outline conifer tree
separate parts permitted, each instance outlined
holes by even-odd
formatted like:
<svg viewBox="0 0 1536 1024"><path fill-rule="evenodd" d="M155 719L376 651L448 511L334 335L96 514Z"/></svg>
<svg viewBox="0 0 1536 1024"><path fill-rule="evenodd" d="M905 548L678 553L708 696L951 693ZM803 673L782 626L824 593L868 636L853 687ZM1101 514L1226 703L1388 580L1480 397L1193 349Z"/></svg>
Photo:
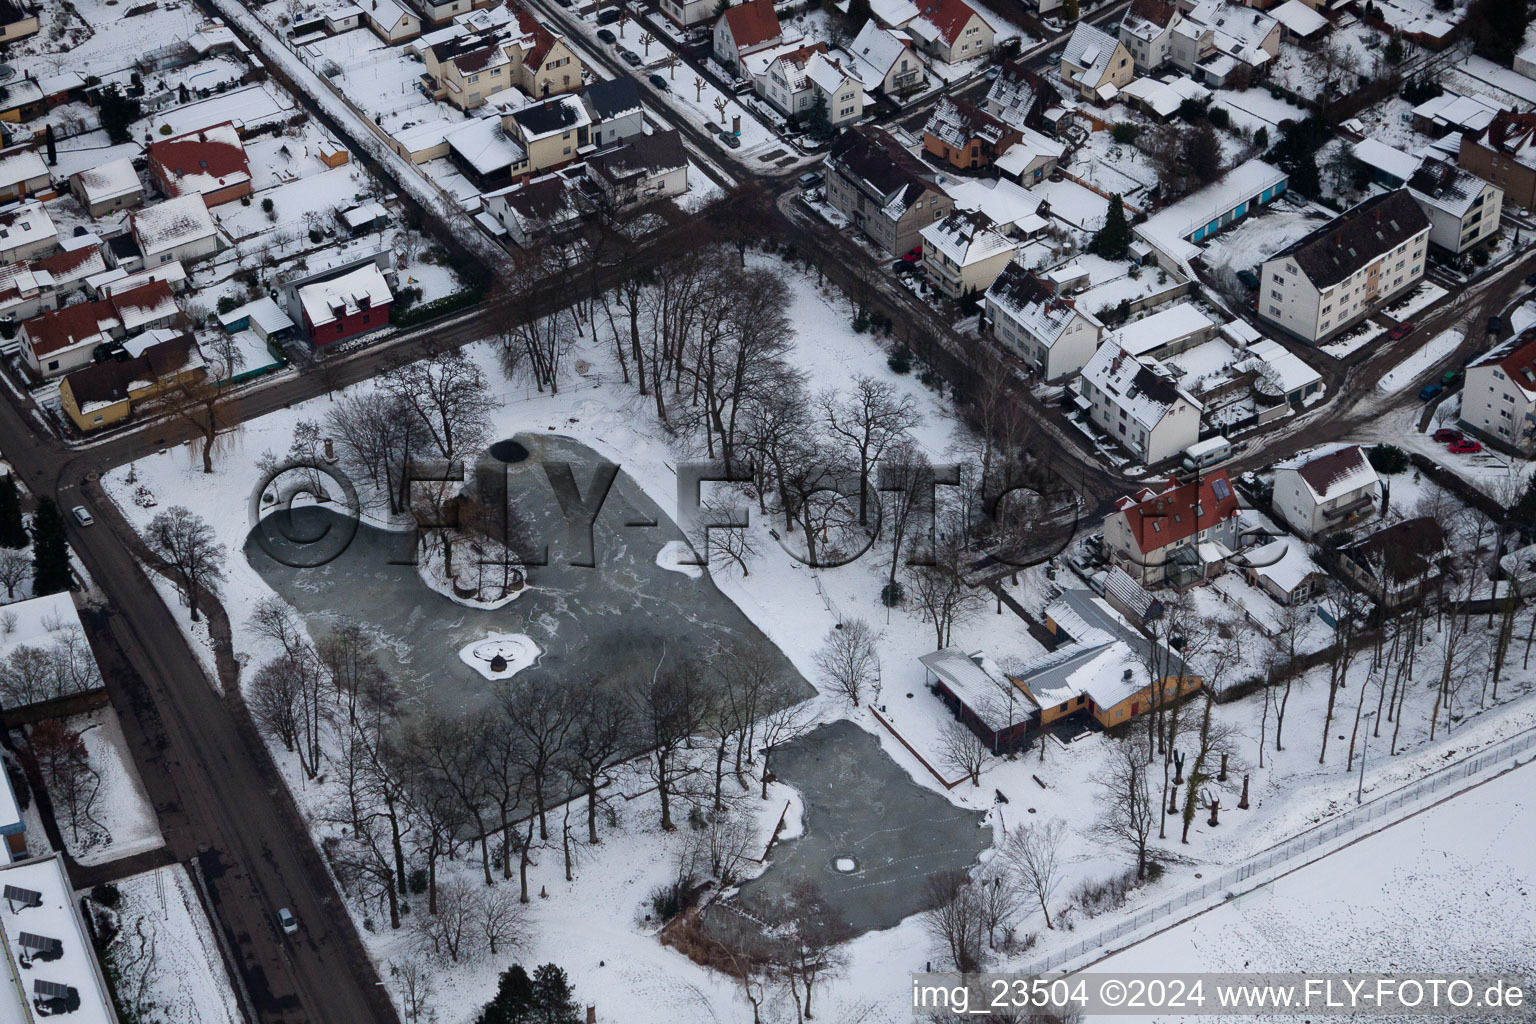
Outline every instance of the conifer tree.
<svg viewBox="0 0 1536 1024"><path fill-rule="evenodd" d="M45 496L39 499L33 522L34 595L39 596L66 591L73 587L63 520L57 505L52 499Z"/></svg>

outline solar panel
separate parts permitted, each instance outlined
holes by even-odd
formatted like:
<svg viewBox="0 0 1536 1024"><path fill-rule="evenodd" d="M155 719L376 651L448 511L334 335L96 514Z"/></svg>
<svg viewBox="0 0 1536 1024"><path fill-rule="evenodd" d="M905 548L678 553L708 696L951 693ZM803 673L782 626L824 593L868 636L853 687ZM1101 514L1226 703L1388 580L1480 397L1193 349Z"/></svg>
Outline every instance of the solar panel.
<svg viewBox="0 0 1536 1024"><path fill-rule="evenodd" d="M8 901L34 907L42 905L42 896L40 892L13 885L7 884L3 888L3 898Z"/></svg>
<svg viewBox="0 0 1536 1024"><path fill-rule="evenodd" d="M23 948L45 953L55 953L62 952L62 944L59 940L49 937L23 931L19 933L18 943Z"/></svg>
<svg viewBox="0 0 1536 1024"><path fill-rule="evenodd" d="M40 979L34 979L34 995L48 999L70 999L75 992L72 986Z"/></svg>
<svg viewBox="0 0 1536 1024"><path fill-rule="evenodd" d="M1219 500L1226 500L1231 494L1227 480L1222 478L1217 478L1212 481L1212 491Z"/></svg>

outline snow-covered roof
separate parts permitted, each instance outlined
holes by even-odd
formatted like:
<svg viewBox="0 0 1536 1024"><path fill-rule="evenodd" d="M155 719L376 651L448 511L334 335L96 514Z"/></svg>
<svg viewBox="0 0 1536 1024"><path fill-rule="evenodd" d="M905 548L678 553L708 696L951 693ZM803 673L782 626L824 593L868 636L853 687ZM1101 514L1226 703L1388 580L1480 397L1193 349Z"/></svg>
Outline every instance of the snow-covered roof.
<svg viewBox="0 0 1536 1024"><path fill-rule="evenodd" d="M1241 204L1255 199L1264 192L1286 182L1289 178L1284 171L1261 160L1252 159L1236 167L1208 186L1163 209L1135 228L1135 233L1149 243L1165 251L1187 248L1178 244L1185 241L1200 228L1218 220Z"/></svg>
<svg viewBox="0 0 1536 1024"><path fill-rule="evenodd" d="M236 38L232 30L225 25L216 23L202 25L187 41L196 53L204 54L219 48L235 46Z"/></svg>
<svg viewBox="0 0 1536 1024"><path fill-rule="evenodd" d="M919 16L918 6L910 0L871 0L870 7L872 14L878 21L887 26L900 28Z"/></svg>
<svg viewBox="0 0 1536 1024"><path fill-rule="evenodd" d="M1536 104L1536 81L1510 69L1497 64L1483 57L1472 55L1455 66L1455 70L1508 96L1519 100L1526 104Z"/></svg>
<svg viewBox="0 0 1536 1024"><path fill-rule="evenodd" d="M848 49L859 65L860 77L868 88L877 88L904 53L910 49L909 39L881 27L874 19L866 22Z"/></svg>
<svg viewBox="0 0 1536 1024"><path fill-rule="evenodd" d="M852 76L842 67L841 63L819 52L812 55L805 65L805 76L822 91L829 95L835 95Z"/></svg>
<svg viewBox="0 0 1536 1024"><path fill-rule="evenodd" d="M214 235L215 228L202 195L191 193L132 213L133 232L146 259L157 254L184 244Z"/></svg>
<svg viewBox="0 0 1536 1024"><path fill-rule="evenodd" d="M1213 321L1191 302L1184 301L1139 320L1127 323L1110 336L1109 341L1114 342L1131 355L1140 356L1216 326Z"/></svg>
<svg viewBox="0 0 1536 1024"><path fill-rule="evenodd" d="M1272 339L1265 338L1250 345L1247 349L1252 361L1241 365L1243 369L1251 368L1259 371L1261 382L1268 381L1283 395L1288 395L1323 381L1319 372L1280 343Z"/></svg>
<svg viewBox="0 0 1536 1024"><path fill-rule="evenodd" d="M997 225L1008 226L1035 215L1044 201L1027 189L1005 179L986 180L978 179L964 179L950 186L947 190L957 209L968 211L980 211Z"/></svg>
<svg viewBox="0 0 1536 1024"><path fill-rule="evenodd" d="M1322 573L1322 568L1307 554L1304 543L1291 538L1278 538L1258 547L1245 550L1242 554L1242 562L1258 576L1269 579L1283 594L1290 595L1312 575Z"/></svg>
<svg viewBox="0 0 1536 1024"><path fill-rule="evenodd" d="M0 188L7 188L23 182L40 178L47 180L49 176L48 166L34 148L17 147L0 153Z"/></svg>
<svg viewBox="0 0 1536 1024"><path fill-rule="evenodd" d="M1003 672L982 651L967 655L962 649L951 646L919 657L919 662L936 677L990 729L1000 731L1018 723L1024 715L1016 710L1010 715L1010 709L1022 702L1022 697Z"/></svg>
<svg viewBox="0 0 1536 1024"><path fill-rule="evenodd" d="M393 133L393 138L408 154L428 149L443 143L447 136L464 125L464 121L442 117L401 129Z"/></svg>
<svg viewBox="0 0 1536 1024"><path fill-rule="evenodd" d="M1185 99L1203 101L1211 96L1210 90L1186 76L1175 76L1166 81L1161 81L1148 77L1135 79L1119 90L1121 95L1140 101L1160 117L1168 117L1176 113Z"/></svg>
<svg viewBox="0 0 1536 1024"><path fill-rule="evenodd" d="M0 212L0 250L7 250L33 244L43 239L57 236L57 230L45 207L40 202L32 201Z"/></svg>
<svg viewBox="0 0 1536 1024"><path fill-rule="evenodd" d="M1259 66L1269 61L1270 55L1260 47L1277 26L1276 18L1250 7L1224 0L1202 0L1184 15L1185 21L1173 30L1197 38L1206 30L1211 31L1211 42L1220 53L1250 66Z"/></svg>
<svg viewBox="0 0 1536 1024"><path fill-rule="evenodd" d="M494 175L526 159L527 153L521 143L502 127L501 118L485 117L472 120L447 135L446 140L451 149L480 175Z"/></svg>
<svg viewBox="0 0 1536 1024"><path fill-rule="evenodd" d="M299 298L311 328L319 328L338 319L338 309L343 316L355 313L365 308L381 307L390 302L392 295L387 281L375 263L370 262L352 271L331 279L302 287L298 291Z"/></svg>
<svg viewBox="0 0 1536 1024"><path fill-rule="evenodd" d="M1294 35L1305 38L1322 31L1330 24L1326 19L1301 0L1286 0L1286 2L1272 9L1268 13Z"/></svg>
<svg viewBox="0 0 1536 1024"><path fill-rule="evenodd" d="M1393 147L1374 138L1366 138L1354 145L1352 149L1353 156L1362 163L1401 183L1407 181L1419 167L1420 162L1418 158Z"/></svg>
<svg viewBox="0 0 1536 1024"><path fill-rule="evenodd" d="M524 107L511 113L510 117L519 125L524 139L531 143L563 132L573 132L590 125L591 121L585 107L577 95L563 95Z"/></svg>
<svg viewBox="0 0 1536 1024"><path fill-rule="evenodd" d="M163 281L175 289L187 279L186 270L179 259L167 263L159 264L134 273L128 273L119 268L114 268L88 278L87 283L97 294L104 296L133 289L155 281Z"/></svg>
<svg viewBox="0 0 1536 1024"><path fill-rule="evenodd" d="M226 121L175 137L150 143L146 150L150 165L173 197L194 193L206 194L251 181L250 168L240 136L232 122Z"/></svg>
<svg viewBox="0 0 1536 1024"><path fill-rule="evenodd" d="M1064 144L1029 128L1019 128L1015 126L1020 135L1020 140L1012 145L999 157L994 160L994 164L1000 171L1017 177L1023 174L1037 160L1059 159L1065 150Z"/></svg>
<svg viewBox="0 0 1536 1024"><path fill-rule="evenodd" d="M125 331L132 333L148 324L175 316L179 311L169 285L162 281L152 281L131 289L115 290L111 293L111 301Z"/></svg>
<svg viewBox="0 0 1536 1024"><path fill-rule="evenodd" d="M1448 128L1454 127L1464 131L1479 132L1486 129L1500 111L1501 107L1478 96L1463 96L1445 92L1414 107L1412 113L1414 117L1424 119Z"/></svg>
<svg viewBox="0 0 1536 1024"><path fill-rule="evenodd" d="M370 0L366 12L369 20L387 30L392 28L404 17L412 13L401 3L396 0Z"/></svg>
<svg viewBox="0 0 1536 1024"><path fill-rule="evenodd" d="M1152 40L1164 32L1179 16L1178 10L1175 4L1159 0L1135 0L1129 6L1120 23L1121 35L1127 34L1143 40Z"/></svg>
<svg viewBox="0 0 1536 1024"><path fill-rule="evenodd" d="M107 986L79 913L61 854L54 853L0 868L0 884L38 894L34 905L13 901L0 901L0 927L8 954L5 969L27 1002L22 1020L33 1020L32 1001L53 995L77 997L80 1005L58 1016L75 1024L118 1024ZM36 939L52 940L49 958L31 957L26 967L19 961ZM23 933L29 937L24 946Z"/></svg>
<svg viewBox="0 0 1536 1024"><path fill-rule="evenodd" d="M1014 677L1045 707L1056 706L1085 693L1101 709L1111 708L1148 685L1147 663L1152 662L1152 643L1103 600L1084 590L1067 590L1046 608L1046 615L1073 641L1034 661ZM1159 642L1156 663L1165 666L1166 675L1184 675L1188 669L1177 655Z"/></svg>
<svg viewBox="0 0 1536 1024"><path fill-rule="evenodd" d="M1275 465L1276 473L1296 473L1318 505L1380 482L1379 478L1358 444L1334 444L1311 450Z"/></svg>
<svg viewBox="0 0 1536 1024"><path fill-rule="evenodd" d="M368 225L380 219L387 217L387 211L383 205L377 202L368 202L350 208L341 212L340 217L344 224L353 229Z"/></svg>
<svg viewBox="0 0 1536 1024"><path fill-rule="evenodd" d="M89 205L137 193L142 191L142 184L129 156L114 159L92 168L78 172L75 176L79 183Z"/></svg>
<svg viewBox="0 0 1536 1024"><path fill-rule="evenodd" d="M217 316L220 324L227 329L231 325L248 319L250 323L259 326L269 335L295 326L290 317L274 299L265 296Z"/></svg>
<svg viewBox="0 0 1536 1024"><path fill-rule="evenodd" d="M1016 262L1011 262L988 290L987 297L991 304L1031 338L1047 348L1053 346L1077 316L1082 315L1092 324L1097 325L1097 320L1089 313L1076 309L1074 304L1057 296L1053 287Z"/></svg>
<svg viewBox="0 0 1536 1024"><path fill-rule="evenodd" d="M1091 86L1096 86L1104 77L1108 70L1118 44L1115 38L1087 22L1079 22L1073 32L1063 53L1062 61L1083 69L1080 77Z"/></svg>
<svg viewBox="0 0 1536 1024"><path fill-rule="evenodd" d="M972 213L954 213L922 229L921 234L927 250L942 253L958 267L964 267L990 259L1001 253L1014 251L1016 247L1013 241L1001 234L984 214Z"/></svg>
<svg viewBox="0 0 1536 1024"><path fill-rule="evenodd" d="M963 149L973 138L994 146L1010 131L1009 127L967 100L953 100L946 96L940 96L922 130L950 147Z"/></svg>
<svg viewBox="0 0 1536 1024"><path fill-rule="evenodd" d="M0 636L0 661L7 658L19 647L47 647L71 628L79 628L81 624L72 596L68 592L47 595L14 602L0 609L0 617L15 616L14 624Z"/></svg>
<svg viewBox="0 0 1536 1024"><path fill-rule="evenodd" d="M1133 356L1114 341L1108 341L1101 345L1082 370L1082 378L1106 395L1138 425L1149 432L1181 401L1189 403L1197 412L1203 408L1197 400L1174 383L1173 376L1167 367L1155 360Z"/></svg>
<svg viewBox="0 0 1536 1024"><path fill-rule="evenodd" d="M1434 207L1460 219L1466 215L1481 196L1493 186L1451 162L1428 159L1407 182L1409 191L1420 204Z"/></svg>

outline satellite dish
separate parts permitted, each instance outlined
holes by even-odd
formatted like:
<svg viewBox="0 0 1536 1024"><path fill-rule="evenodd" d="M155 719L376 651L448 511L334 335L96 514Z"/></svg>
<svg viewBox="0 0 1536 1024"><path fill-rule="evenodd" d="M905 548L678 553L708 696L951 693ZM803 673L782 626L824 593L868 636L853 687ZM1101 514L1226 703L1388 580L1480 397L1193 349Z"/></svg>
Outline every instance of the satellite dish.
<svg viewBox="0 0 1536 1024"><path fill-rule="evenodd" d="M16 71L11 65L0 63L0 84L4 84L16 77Z"/></svg>

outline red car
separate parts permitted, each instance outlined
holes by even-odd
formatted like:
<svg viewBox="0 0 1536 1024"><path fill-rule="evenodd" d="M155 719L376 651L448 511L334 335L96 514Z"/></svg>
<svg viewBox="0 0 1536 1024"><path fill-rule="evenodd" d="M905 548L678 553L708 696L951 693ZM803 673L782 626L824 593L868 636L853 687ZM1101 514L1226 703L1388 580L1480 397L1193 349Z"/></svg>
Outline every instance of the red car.
<svg viewBox="0 0 1536 1024"><path fill-rule="evenodd" d="M1456 429L1443 427L1435 431L1433 435L1433 441L1440 443L1449 443L1462 440L1463 436L1462 432Z"/></svg>
<svg viewBox="0 0 1536 1024"><path fill-rule="evenodd" d="M1400 323L1389 331L1387 336L1389 340L1399 340L1408 336L1416 329L1416 323L1409 321L1405 321Z"/></svg>
<svg viewBox="0 0 1536 1024"><path fill-rule="evenodd" d="M1470 454L1482 451L1483 447L1481 443L1477 441L1465 438L1459 438L1449 444L1448 449L1452 454Z"/></svg>
<svg viewBox="0 0 1536 1024"><path fill-rule="evenodd" d="M922 252L922 246L919 244L901 258L905 262L912 263L917 261L921 258Z"/></svg>

